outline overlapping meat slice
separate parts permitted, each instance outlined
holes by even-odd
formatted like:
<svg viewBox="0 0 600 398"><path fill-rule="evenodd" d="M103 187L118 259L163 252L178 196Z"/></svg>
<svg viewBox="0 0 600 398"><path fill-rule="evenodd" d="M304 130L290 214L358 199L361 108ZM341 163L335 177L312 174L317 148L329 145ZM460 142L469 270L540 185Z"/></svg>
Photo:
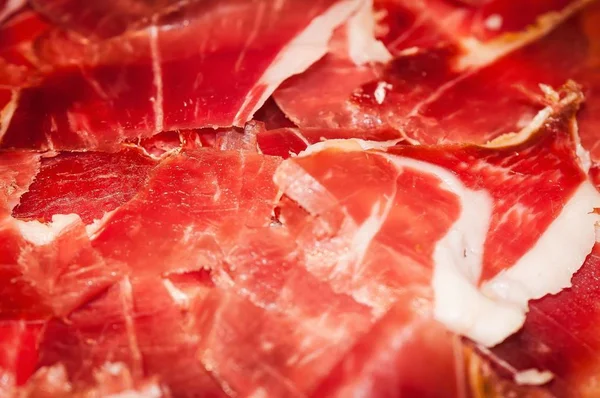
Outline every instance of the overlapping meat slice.
<svg viewBox="0 0 600 398"><path fill-rule="evenodd" d="M270 177L280 161L273 157L266 157L248 152L226 151L222 152L210 149L184 151L163 161L154 171L151 180L133 199L113 213L99 228L93 241L94 247L108 259L126 264L135 272L156 274L183 271L190 271L214 265L220 255L220 246L225 247L235 240L242 227L268 225L277 191ZM155 258L162 258L156 263Z"/></svg>
<svg viewBox="0 0 600 398"><path fill-rule="evenodd" d="M577 154L577 140L573 119L580 100L578 92L568 91L564 98L542 113L537 123L502 147L488 148L474 146L426 147L399 146L388 148L386 152L368 151L365 143L331 141L311 147L305 155L286 160L278 170L275 178L284 193L305 209L315 219L306 226L294 227L300 231L298 238L309 253L307 268L321 279L330 281L336 291L344 291L380 313L386 310L407 281L432 281L435 297L435 317L452 330L488 345L500 342L522 325L528 301L568 286L571 275L580 267L593 244L595 216L592 211L598 204L598 194L588 180ZM326 256L324 250L353 248L342 255ZM292 207L291 219L298 223L297 210ZM568 241L561 234L569 229Z"/></svg>
<svg viewBox="0 0 600 398"><path fill-rule="evenodd" d="M41 158L39 171L35 174L35 179L12 212L13 216L22 220L37 220L43 222L50 222L54 214L77 214L86 225L97 219L101 219L105 213L115 209L132 198L145 182L148 175L157 162L135 149L125 149L116 153L104 153L96 152L48 154Z"/></svg>
<svg viewBox="0 0 600 398"><path fill-rule="evenodd" d="M133 279L125 278L105 294L74 313L66 320L52 320L45 330L40 346L40 366L64 366L70 382L78 390L94 384L95 373L111 363L120 363L132 377L135 386L149 378L156 378L159 385L164 385L176 396L222 396L221 389L211 378L196 357L199 335L189 330L190 319L174 300L160 278L146 279Z"/></svg>
<svg viewBox="0 0 600 398"><path fill-rule="evenodd" d="M430 47L442 44L456 44L467 49L492 48L502 44L506 45L517 39L514 35L527 30L543 29L557 19L561 18L561 13L568 12L589 1L565 0L531 1L520 6L509 0L473 1L425 0L414 1L404 0L379 0L375 2L377 11L383 16L380 22L383 40L391 51L395 53L409 47Z"/></svg>
<svg viewBox="0 0 600 398"><path fill-rule="evenodd" d="M12 117L3 121L2 147L75 149L109 148L122 141L151 135L166 130L209 127L243 126L282 81L291 75L301 72L326 53L328 40L334 28L344 22L363 4L363 0L321 0L314 2L281 2L279 7L272 7L269 0L247 1L230 0L217 2L190 2L177 12L158 18L151 26L99 41L79 41L74 33L55 30L37 40L36 55L49 70L38 84L20 90Z"/></svg>
<svg viewBox="0 0 600 398"><path fill-rule="evenodd" d="M359 391L367 396L388 397L407 396L430 397L447 397L462 396L466 395L465 376L458 337L450 335L443 326L432 319L431 309L428 304L431 299L423 289L406 289L397 302L364 336L360 338L352 349L337 365L312 396L317 397L345 397ZM431 378L436 377L433 384Z"/></svg>
<svg viewBox="0 0 600 398"><path fill-rule="evenodd" d="M553 2L532 4L532 9L560 7L561 12L552 12L541 19L539 26L519 33L499 36L484 43L466 34L449 29L456 37L446 38L438 34L444 19L434 14L438 11L458 7L443 1L435 2L433 15L423 1L414 6L394 4L387 18L406 24L403 29L393 31L384 40L396 54L396 58L384 67L358 68L334 53L316 64L305 73L291 78L273 95L285 114L300 127L367 128L393 128L403 133L408 140L421 143L465 142L484 143L502 134L519 130L545 105L538 102L538 83L546 83L558 87L573 76L559 72L565 63L577 64L578 53L571 54L559 49L552 62L559 62L559 71L543 73L535 73L546 61L548 49L570 41L566 32L558 32L538 43L537 39L584 6L586 2ZM504 19L509 20L508 13L533 19L529 22L534 24L536 15L523 12L516 3L488 2L490 8L506 6ZM486 14L477 7L458 11L449 19L454 22ZM414 7L421 10L413 19L405 19L401 11ZM535 42L512 56L510 53L531 42ZM348 78L341 81L336 78L340 73ZM398 36L396 42L390 43L394 35ZM428 40L427 32L434 35Z"/></svg>
<svg viewBox="0 0 600 398"><path fill-rule="evenodd" d="M0 321L0 340L2 343L0 350L0 393L4 396L11 396L17 387L23 385L34 372L37 362L37 344L39 335L43 326L43 322L28 322L20 320L12 320L8 321Z"/></svg>
<svg viewBox="0 0 600 398"><path fill-rule="evenodd" d="M597 243L582 267L572 280L572 287L557 294L547 296L530 304L530 310L522 330L491 350L483 350L484 358L491 361L495 370L505 377L513 378L517 383L538 384L548 384L549 390L556 396L570 396L591 397L597 395L598 361L596 353L599 347L597 332L598 309L597 302L600 292L596 283L600 266L598 254L600 248ZM528 369L537 369L534 373L522 373Z"/></svg>
<svg viewBox="0 0 600 398"><path fill-rule="evenodd" d="M91 230L85 226L130 199L136 192L155 162L135 150L126 150L115 154L86 153L74 154L51 154L43 155L25 152L7 152L2 154L3 172L3 192L9 196L2 200L4 206L1 231L2 243L0 256L2 277L2 297L0 309L2 319L15 318L43 319L53 315L58 316L66 315L104 290L120 278L122 271L116 263L107 263L92 246L88 234ZM128 173L125 177L120 176L122 172Z"/></svg>
<svg viewBox="0 0 600 398"><path fill-rule="evenodd" d="M596 66L597 50L594 44L599 36L592 27L599 14L597 3L587 7L545 37L501 59L489 66L464 77L419 108L407 122L406 131L419 142L462 141L483 143L505 133L517 131L529 122L545 104L539 93L539 84L558 87L571 78L583 85L586 101L579 118L581 140L585 147L591 150L593 155L597 137L595 133L597 98Z"/></svg>

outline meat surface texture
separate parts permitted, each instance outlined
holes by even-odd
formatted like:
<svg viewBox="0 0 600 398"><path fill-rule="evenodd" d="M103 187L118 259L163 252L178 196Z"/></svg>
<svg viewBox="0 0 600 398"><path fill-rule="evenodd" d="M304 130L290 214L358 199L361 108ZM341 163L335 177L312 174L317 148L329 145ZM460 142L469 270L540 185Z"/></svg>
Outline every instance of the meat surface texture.
<svg viewBox="0 0 600 398"><path fill-rule="evenodd" d="M600 217L600 152L598 143L600 4L592 0L511 1L507 0L106 0L0 0L0 397L294 397L445 398L486 397L597 397L600 374L598 327L600 250L596 230Z"/></svg>

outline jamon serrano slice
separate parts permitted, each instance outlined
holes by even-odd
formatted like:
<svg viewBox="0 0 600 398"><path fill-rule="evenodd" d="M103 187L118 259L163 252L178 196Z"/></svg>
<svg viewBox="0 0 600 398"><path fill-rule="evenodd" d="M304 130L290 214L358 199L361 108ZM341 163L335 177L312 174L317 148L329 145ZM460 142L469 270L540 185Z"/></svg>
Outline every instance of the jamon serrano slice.
<svg viewBox="0 0 600 398"><path fill-rule="evenodd" d="M41 319L54 315L60 316L65 315L111 285L120 273L116 267L106 263L92 247L85 226L76 214L56 214L46 220L46 225L36 220L26 221L15 219L11 214L23 196L30 188L35 177L40 174L43 162L38 154L22 152L9 152L0 154L0 162L2 170L0 181L1 190L0 233L1 237L0 254L0 282L1 288L0 319ZM61 198L53 198L59 202Z"/></svg>
<svg viewBox="0 0 600 398"><path fill-rule="evenodd" d="M595 239L594 226L598 217L592 213L599 203L600 197L589 181L578 156L574 116L581 98L577 91L567 91L561 101L546 109L532 126L517 136L493 147L461 146L396 146L381 152L370 150L366 142L355 141L329 142L313 145L301 156L283 161L274 178L284 193L307 211L315 220L310 227L302 227L298 238L310 253L307 268L321 279L330 281L336 291L343 291L373 308L376 313L384 312L402 287L411 264L411 281L419 274L425 282L433 272L432 284L435 296L435 317L451 329L486 345L496 344L520 328L524 320L528 300L557 292L568 286L571 275L581 266ZM323 249L353 247L344 256L325 257Z"/></svg>
<svg viewBox="0 0 600 398"><path fill-rule="evenodd" d="M228 247L243 227L268 225L278 190L272 181L272 175L280 160L274 157L267 157L250 152L222 151L211 149L185 150L166 159L155 169L148 183L137 194L134 199L119 208L98 226L93 242L94 247L102 253L105 258L125 264L134 272L157 274L163 273L192 271L213 265L220 260L220 247Z"/></svg>
<svg viewBox="0 0 600 398"><path fill-rule="evenodd" d="M192 396L199 393L208 397L222 397L221 389L211 378L196 357L198 335L188 331L190 319L179 307L160 278L132 280L126 277L104 294L72 314L65 320L57 319L50 322L46 328L39 348L40 366L64 366L67 375L76 390L95 385L96 373L111 363L121 363L136 384L148 378L156 377L158 382L165 385L175 396Z"/></svg>
<svg viewBox="0 0 600 398"><path fill-rule="evenodd" d="M399 31L394 32L402 40L397 43L395 59L384 67L366 69L353 66L342 56L332 53L301 75L290 78L273 96L287 116L300 127L364 128L393 128L405 134L407 139L419 143L465 142L484 143L501 134L521 130L544 105L532 104L539 96L538 83L545 83L559 87L572 75L548 81L544 74L538 75L529 72L537 67L535 63L524 63L521 59L528 54L544 54L545 48L554 46L556 41L569 42L564 34L549 38L540 46L535 41L588 2L562 2L563 8L542 18L539 27L480 43L469 48L462 44L468 42L468 35L458 41L435 38L422 42ZM493 2L507 7L512 4L512 14L521 14L521 6L514 2ZM410 21L405 21L407 32L417 34L420 28L436 30L425 25L414 31ZM419 2L424 19L430 18L430 8L424 9L425 2ZM553 62L567 62L570 57L563 51ZM532 81L524 91L519 83L525 76ZM535 43L513 55L506 55L532 42ZM400 12L397 6L390 11L390 16ZM396 17L387 17L403 21L401 14ZM340 74L347 77L341 81L336 77ZM439 6L450 2L434 1ZM433 23L444 18L432 18Z"/></svg>
<svg viewBox="0 0 600 398"><path fill-rule="evenodd" d="M431 299L426 292L419 288L406 290L389 312L378 321L368 333L364 335L314 392L313 397L344 397L351 396L358 390L366 396L381 397L415 396L427 398L465 396L466 390L460 343L457 336L453 336L440 324L433 320L429 303Z"/></svg>
<svg viewBox="0 0 600 398"><path fill-rule="evenodd" d="M597 303L600 296L600 290L597 282L600 272L600 245L596 244L593 250L580 270L573 278L571 288L530 303L530 310L522 330L491 351L485 350L483 354L500 374L514 380L517 384L524 383L544 384L549 383L548 388L556 396L594 397L598 394L598 371L600 364L596 353L600 347L597 321L600 314ZM527 377L523 370L536 369L538 377Z"/></svg>
<svg viewBox="0 0 600 398"><path fill-rule="evenodd" d="M121 363L112 363L108 362L94 372L94 383L84 388L75 388L70 381L63 365L56 365L49 367L43 367L38 370L25 385L15 391L14 395L25 398L32 397L54 397L58 396L67 398L102 397L158 398L170 398L171 394L153 378L140 381L134 381L127 368Z"/></svg>
<svg viewBox="0 0 600 398"><path fill-rule="evenodd" d="M94 42L78 41L76 35L56 29L38 40L36 55L44 68L49 70L37 84L19 90L12 114L2 120L2 147L73 149L112 148L120 142L169 130L209 127L243 126L283 80L303 71L327 52L327 43L334 29L353 15L366 2L362 0L323 0L306 2L290 1L278 3L280 7L273 7L270 0L244 1L229 0L214 2L191 2L178 13L161 18L150 26L111 38Z"/></svg>
<svg viewBox="0 0 600 398"><path fill-rule="evenodd" d="M103 217L105 213L115 209L132 198L141 187L157 162L135 149L125 149L116 153L105 153L95 152L50 154L43 157L40 162L40 169L35 175L35 179L12 212L13 216L22 220L37 220L43 222L50 222L54 214L76 214L87 224Z"/></svg>
<svg viewBox="0 0 600 398"><path fill-rule="evenodd" d="M28 322L20 320L12 320L8 321L0 321L0 340L2 343L0 349L0 395L5 396L12 396L18 386L23 385L34 372L37 364L37 344L40 332L43 326L43 322Z"/></svg>

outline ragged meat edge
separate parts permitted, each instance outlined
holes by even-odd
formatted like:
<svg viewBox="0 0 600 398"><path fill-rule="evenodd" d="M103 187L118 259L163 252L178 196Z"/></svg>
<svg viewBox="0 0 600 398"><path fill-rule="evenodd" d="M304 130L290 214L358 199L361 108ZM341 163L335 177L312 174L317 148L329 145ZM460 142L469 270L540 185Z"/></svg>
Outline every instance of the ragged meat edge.
<svg viewBox="0 0 600 398"><path fill-rule="evenodd" d="M516 33L507 33L487 43L483 43L472 37L465 38L461 40L460 44L465 50L465 54L458 59L457 64L457 70L476 69L481 68L510 53L533 42L543 36L547 34L572 15L587 5L596 0L580 0L569 5L562 10L541 15L532 25L522 32Z"/></svg>
<svg viewBox="0 0 600 398"><path fill-rule="evenodd" d="M279 54L274 62L263 74L255 88L263 90L258 99L250 93L235 117L233 124L237 126L243 126L264 103L280 84L290 76L302 73L327 53L328 49L328 44L333 34L334 29L356 14L359 22L350 25L349 29L356 32L354 41L355 45L351 45L350 52L354 58L364 61L363 57L368 57L372 55L362 54L367 44L371 44L371 40L362 37L365 32L361 32L363 26L360 21L364 20L363 14L366 7L371 8L371 1L357 0L344 0L335 4L323 14L313 19L306 29L293 39ZM387 50L383 49L374 55L387 60Z"/></svg>
<svg viewBox="0 0 600 398"><path fill-rule="evenodd" d="M592 210L600 206L600 195L588 179L583 181L561 211L531 249L516 264L477 287L482 269L483 249L492 212L492 202L488 192L470 190L449 170L422 161L381 153L379 154L399 167L408 167L434 175L441 181L441 187L457 195L465 205L458 219L443 238L436 245L433 256L434 266L432 285L434 292L434 317L449 329L488 347L498 344L521 328L528 310L528 301L552 294L570 286L570 278L582 265L586 257L591 251L596 239L595 225L600 219ZM377 143L356 139L324 141L310 146L297 156L305 156L330 148L347 151L378 149L383 150L395 143ZM566 106L577 98L568 95L563 100L542 110L531 126L527 127L502 143L489 143L488 147L508 147L524 141L548 120L556 107ZM585 169L586 157L581 158L580 148L577 149L582 169ZM578 143L577 131L573 128L574 142ZM565 252L564 247L572 248Z"/></svg>

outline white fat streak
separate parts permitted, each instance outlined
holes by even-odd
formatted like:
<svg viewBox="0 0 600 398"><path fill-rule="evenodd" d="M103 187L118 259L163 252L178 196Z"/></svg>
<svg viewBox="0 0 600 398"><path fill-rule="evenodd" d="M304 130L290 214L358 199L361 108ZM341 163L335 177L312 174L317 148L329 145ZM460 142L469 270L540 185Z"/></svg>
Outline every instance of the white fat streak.
<svg viewBox="0 0 600 398"><path fill-rule="evenodd" d="M1 10L0 11L0 22L4 21L8 17L26 4L26 0L8 0Z"/></svg>
<svg viewBox="0 0 600 398"><path fill-rule="evenodd" d="M149 384L151 385L146 386L142 389L138 390L129 390L117 393L114 393L109 396L112 398L160 398L165 396L162 390L158 385L154 384Z"/></svg>
<svg viewBox="0 0 600 398"><path fill-rule="evenodd" d="M466 38L461 41L461 45L466 51L465 55L460 58L457 63L458 69L462 70L470 68L479 68L488 65L497 59L518 49L529 44L553 30L558 25L584 6L595 0L579 0L567 6L563 10L556 12L550 12L539 17L534 25L519 33L510 33L502 35L496 39L484 43L472 37Z"/></svg>
<svg viewBox="0 0 600 398"><path fill-rule="evenodd" d="M392 56L383 43L375 38L375 32L376 24L372 0L367 0L362 6L348 22L346 26L348 41L348 48L350 59L357 65L363 65L372 62L386 63L392 60Z"/></svg>
<svg viewBox="0 0 600 398"><path fill-rule="evenodd" d="M492 148L497 148L517 145L525 142L530 136L541 128L545 124L552 113L552 107L546 107L540 111L528 125L516 133L510 133L504 134L496 138L484 145L485 147Z"/></svg>
<svg viewBox="0 0 600 398"><path fill-rule="evenodd" d="M365 140L353 138L351 139L334 139L323 141L310 145L303 151L298 154L298 157L307 156L331 148L339 149L348 151L378 149L384 150L397 144L404 139L403 138L393 139L395 140L379 141Z"/></svg>
<svg viewBox="0 0 600 398"><path fill-rule="evenodd" d="M11 93L11 99L4 107L0 112L0 143L4 136L7 131L15 111L16 111L18 105L20 94L20 90L14 89Z"/></svg>
<svg viewBox="0 0 600 398"><path fill-rule="evenodd" d="M547 383L551 381L554 376L552 372L546 371L540 371L536 369L528 369L521 371L517 372L514 376L515 383L522 385L542 385Z"/></svg>
<svg viewBox="0 0 600 398"><path fill-rule="evenodd" d="M600 217L592 211L600 206L600 195L589 181L585 181L580 186L558 216L545 231L533 247L510 268L505 270L482 285L482 291L490 298L507 302L526 310L528 300L540 298L547 294L557 293L564 288L571 286L571 277L582 265L595 243L595 223L600 221ZM495 325L508 329L509 325Z"/></svg>
<svg viewBox="0 0 600 398"><path fill-rule="evenodd" d="M96 238L115 212L119 209L118 208L104 213L102 217L98 219L94 219L91 224L86 225L86 232L91 241Z"/></svg>
<svg viewBox="0 0 600 398"><path fill-rule="evenodd" d="M516 319L523 321L522 312L516 314L511 307L507 309L503 303L498 303L482 295L476 286L481 274L483 253L494 202L486 191L475 191L468 188L450 171L441 167L413 159L387 155L397 167L408 167L434 175L441 180L440 187L455 194L460 200L462 207L458 218L443 237L436 244L433 255L434 263L432 285L434 292L434 317L451 330L468 337L478 342L483 343L495 338L493 329L482 327L479 321L483 316L492 316L500 322Z"/></svg>
<svg viewBox="0 0 600 398"><path fill-rule="evenodd" d="M579 134L577 119L573 118L571 121L571 131L573 132L576 149L576 154L579 160L581 168L588 174L592 164L590 153L582 146L581 141Z"/></svg>
<svg viewBox="0 0 600 398"><path fill-rule="evenodd" d="M41 246L51 242L70 226L81 221L79 215L75 214L56 214L52 216L52 221L49 223L42 223L38 221L24 221L15 219L14 221L16 224L24 239L35 245Z"/></svg>
<svg viewBox="0 0 600 398"><path fill-rule="evenodd" d="M189 308L190 303L190 299L187 294L186 294L181 290L176 287L170 280L164 278L163 284L173 300L182 308Z"/></svg>
<svg viewBox="0 0 600 398"><path fill-rule="evenodd" d="M160 52L158 44L158 30L157 26L150 26L149 31L150 47L152 60L153 80L156 91L155 99L153 97L153 108L155 116L155 131L159 132L163 131L164 127L163 88L162 68L160 61Z"/></svg>
<svg viewBox="0 0 600 398"><path fill-rule="evenodd" d="M233 124L241 126L258 110L281 83L289 77L303 72L328 52L328 44L336 27L344 23L366 0L342 0L337 2L325 12L312 20L306 28L285 46L259 80L255 87L266 87L253 108L249 108L255 99L249 93L234 119Z"/></svg>
<svg viewBox="0 0 600 398"><path fill-rule="evenodd" d="M392 86L388 83L383 81L379 81L377 85L375 90L374 91L374 95L375 99L378 104L382 104L384 102L387 92L387 90L392 88Z"/></svg>
<svg viewBox="0 0 600 398"><path fill-rule="evenodd" d="M559 215L542 235L532 249L528 252L513 266L489 281L479 291L477 284L481 275L483 251L494 203L487 192L470 190L451 172L443 168L424 162L392 155L384 155L398 167L408 167L434 175L441 180L441 187L457 195L461 201L462 207L459 217L446 234L436 245L433 256L434 264L432 283L434 294L434 317L451 330L486 346L498 344L521 327L525 319L528 301L560 290L569 286L572 275L580 268L595 242L595 225L599 218L591 211L600 206L600 195L589 181L583 182ZM304 156L330 148L349 151L371 149L365 141L352 139L348 140L333 140L312 145L298 156Z"/></svg>

